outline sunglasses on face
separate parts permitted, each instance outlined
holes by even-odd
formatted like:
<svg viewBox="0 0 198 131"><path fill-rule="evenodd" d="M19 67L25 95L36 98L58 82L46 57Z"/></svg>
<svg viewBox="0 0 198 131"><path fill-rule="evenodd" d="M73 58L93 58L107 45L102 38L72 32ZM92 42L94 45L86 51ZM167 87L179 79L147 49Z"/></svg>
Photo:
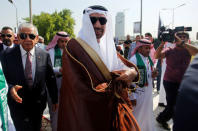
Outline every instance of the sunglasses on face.
<svg viewBox="0 0 198 131"><path fill-rule="evenodd" d="M90 19L93 25L99 20L99 21L101 25L105 25L107 23L107 19L104 17L90 17Z"/></svg>
<svg viewBox="0 0 198 131"><path fill-rule="evenodd" d="M11 38L13 36L10 34L1 34L1 37L4 38L6 37Z"/></svg>
<svg viewBox="0 0 198 131"><path fill-rule="evenodd" d="M184 36L180 35L182 36L177 36L182 39L183 37L184 39L188 37Z"/></svg>
<svg viewBox="0 0 198 131"><path fill-rule="evenodd" d="M19 35L22 40L24 40L29 36L30 39L33 40L35 39L36 35L32 34L28 34L22 33Z"/></svg>

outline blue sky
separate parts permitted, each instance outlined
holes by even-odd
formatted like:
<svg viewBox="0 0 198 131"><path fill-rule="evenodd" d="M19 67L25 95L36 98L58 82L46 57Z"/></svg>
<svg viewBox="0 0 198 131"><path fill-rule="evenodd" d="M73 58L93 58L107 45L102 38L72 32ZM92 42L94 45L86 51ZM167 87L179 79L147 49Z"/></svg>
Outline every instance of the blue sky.
<svg viewBox="0 0 198 131"><path fill-rule="evenodd" d="M65 8L69 9L73 12L72 16L76 21L75 29L75 34L77 34L81 27L82 13L83 9L91 5L95 5L97 4L105 6L110 12L112 14L113 24L115 23L115 17L117 12L125 10L125 18L126 24L125 30L126 30L125 34L133 35L133 22L140 21L140 0L32 0L32 14L40 14L40 12L46 12L51 13L55 11L60 11ZM160 12L163 23L172 27L172 14L173 14L171 9L185 3L187 5L175 9L174 14L174 26L192 26L193 31L190 34L191 40L195 40L196 36L196 32L198 32L198 14L197 16L198 9L197 4L198 6L198 0L143 0L143 33L150 32L155 36L157 35L157 31L159 18L159 12ZM0 28L6 25L12 27L16 27L16 11L13 5L6 0L0 0ZM29 0L13 0L15 3L18 10L18 16L19 22L23 22L22 18L29 17ZM160 10L164 8L168 9L170 10Z"/></svg>

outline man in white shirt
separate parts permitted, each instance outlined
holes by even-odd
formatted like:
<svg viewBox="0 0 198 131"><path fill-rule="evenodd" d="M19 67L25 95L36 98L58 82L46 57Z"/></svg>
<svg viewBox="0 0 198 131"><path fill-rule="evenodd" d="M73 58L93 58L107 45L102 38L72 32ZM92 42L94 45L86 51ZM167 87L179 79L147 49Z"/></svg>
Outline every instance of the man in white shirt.
<svg viewBox="0 0 198 131"><path fill-rule="evenodd" d="M50 55L50 56L52 63L53 69L56 77L58 92L58 97L60 93L59 93L60 91L62 79L62 57L63 51L65 47L67 42L70 40L69 36L66 32L60 31L62 32L57 32L55 36L54 36L52 41L48 44L47 49L47 50ZM52 103L50 98L48 94L48 102L50 117L52 129L52 131L57 131L57 127L58 111L54 112L52 110Z"/></svg>
<svg viewBox="0 0 198 131"><path fill-rule="evenodd" d="M129 61L137 65L138 68L140 73L140 80L138 84L139 87L138 87L134 93L129 93L130 98L132 101L136 101L136 105L134 108L134 109L133 113L141 129L141 131L155 131L154 120L153 109L153 105L152 92L153 84L152 82L153 78L157 76L157 74L155 70L153 68L153 63L150 56L149 57L151 47L151 43L149 40L145 39L142 39L137 42L136 47L132 53L132 56Z"/></svg>

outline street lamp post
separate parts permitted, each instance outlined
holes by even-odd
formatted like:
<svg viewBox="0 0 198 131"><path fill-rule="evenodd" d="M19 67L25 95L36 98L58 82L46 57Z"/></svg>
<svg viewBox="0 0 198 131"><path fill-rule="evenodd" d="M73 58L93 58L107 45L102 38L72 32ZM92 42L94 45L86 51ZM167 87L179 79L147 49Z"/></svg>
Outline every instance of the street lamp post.
<svg viewBox="0 0 198 131"><path fill-rule="evenodd" d="M18 13L17 8L15 4L12 0L8 0L12 5L13 3L14 8L15 6L16 12L16 26L18 30Z"/></svg>
<svg viewBox="0 0 198 131"><path fill-rule="evenodd" d="M16 20L17 30L18 28L18 13L16 5L13 3L14 6L16 10Z"/></svg>
<svg viewBox="0 0 198 131"><path fill-rule="evenodd" d="M174 28L174 15L175 9L179 8L180 7L187 5L185 4L186 3L182 4L178 6L177 6L174 8L165 8L161 10L172 10L172 28Z"/></svg>
<svg viewBox="0 0 198 131"><path fill-rule="evenodd" d="M33 1L29 0L29 9L30 21L31 25L33 23L32 20L32 2Z"/></svg>

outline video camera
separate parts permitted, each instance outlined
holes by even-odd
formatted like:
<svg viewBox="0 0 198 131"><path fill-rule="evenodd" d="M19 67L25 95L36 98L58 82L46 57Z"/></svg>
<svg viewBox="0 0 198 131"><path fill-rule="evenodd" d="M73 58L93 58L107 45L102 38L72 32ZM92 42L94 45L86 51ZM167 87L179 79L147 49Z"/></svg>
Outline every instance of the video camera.
<svg viewBox="0 0 198 131"><path fill-rule="evenodd" d="M192 31L192 27L185 27L183 26L175 27L175 29L166 29L163 25L160 29L160 31L159 36L158 36L160 41L169 42L173 43L175 39L174 33L175 34L176 32L183 31Z"/></svg>

